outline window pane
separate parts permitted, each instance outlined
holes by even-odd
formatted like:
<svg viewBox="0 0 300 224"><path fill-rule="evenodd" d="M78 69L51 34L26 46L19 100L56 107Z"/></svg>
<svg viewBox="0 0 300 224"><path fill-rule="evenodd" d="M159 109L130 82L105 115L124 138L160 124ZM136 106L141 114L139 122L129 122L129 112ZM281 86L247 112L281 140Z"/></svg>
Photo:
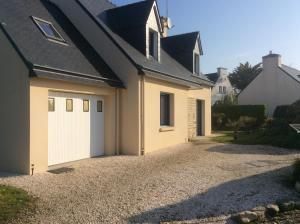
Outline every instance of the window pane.
<svg viewBox="0 0 300 224"><path fill-rule="evenodd" d="M223 93L227 94L226 93L226 87L224 85L223 89Z"/></svg>
<svg viewBox="0 0 300 224"><path fill-rule="evenodd" d="M150 30L149 31L149 54L154 58L157 60L158 58L158 33L154 31Z"/></svg>
<svg viewBox="0 0 300 224"><path fill-rule="evenodd" d="M223 89L222 91L222 86L219 86L219 93L222 93Z"/></svg>
<svg viewBox="0 0 300 224"><path fill-rule="evenodd" d="M89 100L83 100L83 112L89 112Z"/></svg>
<svg viewBox="0 0 300 224"><path fill-rule="evenodd" d="M163 126L169 126L170 124L170 95L168 94L161 94L160 99L160 118L161 116L160 125Z"/></svg>
<svg viewBox="0 0 300 224"><path fill-rule="evenodd" d="M54 112L55 110L55 99L53 98L49 98L48 101L48 111L50 112Z"/></svg>
<svg viewBox="0 0 300 224"><path fill-rule="evenodd" d="M73 100L71 99L67 99L66 102L66 111L69 112L73 112Z"/></svg>
<svg viewBox="0 0 300 224"><path fill-rule="evenodd" d="M60 41L65 42L61 35L57 32L53 25L49 22L47 22L37 18L33 18L35 22L42 31L48 38L52 38Z"/></svg>
<svg viewBox="0 0 300 224"><path fill-rule="evenodd" d="M103 112L103 102L101 101L97 101L97 112Z"/></svg>
<svg viewBox="0 0 300 224"><path fill-rule="evenodd" d="M199 56L200 55L196 54L194 56L194 64L195 72L196 74L200 74L200 69L199 60Z"/></svg>

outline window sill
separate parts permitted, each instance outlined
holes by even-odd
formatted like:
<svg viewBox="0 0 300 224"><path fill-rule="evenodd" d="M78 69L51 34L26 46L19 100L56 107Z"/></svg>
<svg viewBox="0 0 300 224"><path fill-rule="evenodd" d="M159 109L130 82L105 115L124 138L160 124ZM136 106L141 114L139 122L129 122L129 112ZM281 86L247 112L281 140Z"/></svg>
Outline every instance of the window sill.
<svg viewBox="0 0 300 224"><path fill-rule="evenodd" d="M169 126L165 126L163 127L162 127L158 130L161 132L168 132L176 130L175 129L175 127Z"/></svg>

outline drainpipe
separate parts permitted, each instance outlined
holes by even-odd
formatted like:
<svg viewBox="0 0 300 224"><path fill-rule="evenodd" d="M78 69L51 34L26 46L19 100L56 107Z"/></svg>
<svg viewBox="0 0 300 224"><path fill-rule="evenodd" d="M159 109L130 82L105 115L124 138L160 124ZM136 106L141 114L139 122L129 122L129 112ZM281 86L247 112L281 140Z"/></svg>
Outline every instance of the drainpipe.
<svg viewBox="0 0 300 224"><path fill-rule="evenodd" d="M118 88L116 88L115 95L115 111L116 109L115 118L115 146L116 148L115 153L116 155L120 155L120 146L119 142L120 134L119 136L120 130L120 89Z"/></svg>
<svg viewBox="0 0 300 224"><path fill-rule="evenodd" d="M145 76L143 73L141 76L140 97L140 101L141 103L140 105L141 109L140 107L141 118L140 116L141 122L141 147L140 154L141 156L145 155L145 137L144 139L145 131L145 124L144 120L145 118L144 114L145 110L144 108L145 104L144 100L145 94Z"/></svg>

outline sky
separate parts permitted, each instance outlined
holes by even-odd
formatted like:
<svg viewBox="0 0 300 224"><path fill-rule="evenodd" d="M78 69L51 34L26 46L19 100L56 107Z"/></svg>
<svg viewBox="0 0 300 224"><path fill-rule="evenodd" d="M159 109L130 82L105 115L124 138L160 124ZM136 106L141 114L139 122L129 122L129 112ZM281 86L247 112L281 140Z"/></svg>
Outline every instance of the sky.
<svg viewBox="0 0 300 224"><path fill-rule="evenodd" d="M262 62L262 56L267 55L271 50L275 53L282 54L282 59L284 64L291 66L300 70L300 0L169 0L168 9L169 15L174 26L170 31L169 35L174 35L194 31L200 31L203 50L204 54L201 58L201 70L203 74L215 72L218 67L223 67L228 68L230 72L241 63L249 62L253 65ZM166 15L166 0L158 0L160 15ZM118 5L123 5L140 1L138 0L112 0L112 2Z"/></svg>

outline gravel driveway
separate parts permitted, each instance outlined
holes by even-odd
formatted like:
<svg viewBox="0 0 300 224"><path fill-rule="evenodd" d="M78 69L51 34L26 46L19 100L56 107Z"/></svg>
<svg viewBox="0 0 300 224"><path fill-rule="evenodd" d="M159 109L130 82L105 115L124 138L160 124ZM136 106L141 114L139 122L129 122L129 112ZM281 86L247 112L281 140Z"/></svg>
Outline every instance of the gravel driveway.
<svg viewBox="0 0 300 224"><path fill-rule="evenodd" d="M30 218L30 223L155 223L163 221L179 221L206 220L210 217L217 217L210 219L212 223L227 223L223 219L228 214L249 209L261 205L265 205L278 199L288 198L297 199L294 191L285 187L282 183L282 176L290 171L290 165L294 159L300 157L300 152L264 146L243 146L218 144L203 140L174 147L142 157L135 157L125 156L101 158L82 161L72 164L73 170L67 173L58 174L48 173L31 176L6 176L1 173L0 184L5 183L24 188L39 198L37 215Z"/></svg>

